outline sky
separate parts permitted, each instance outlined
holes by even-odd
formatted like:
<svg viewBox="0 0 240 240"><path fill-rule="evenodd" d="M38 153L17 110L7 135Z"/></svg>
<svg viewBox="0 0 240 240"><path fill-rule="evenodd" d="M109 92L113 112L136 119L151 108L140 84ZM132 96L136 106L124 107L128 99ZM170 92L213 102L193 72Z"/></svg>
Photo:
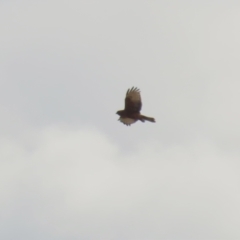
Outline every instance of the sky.
<svg viewBox="0 0 240 240"><path fill-rule="evenodd" d="M240 239L239 221L240 217L240 113L239 109L240 95L240 73L239 69L240 55L240 3L236 1L184 1L171 0L145 1L141 0L115 1L48 0L38 1L32 0L4 1L0 2L0 207L0 238L6 240L69 240L123 240L233 240ZM138 122L128 128L118 121L117 111L124 108L125 92L132 86L140 88L143 104L142 113L156 119L156 123Z"/></svg>

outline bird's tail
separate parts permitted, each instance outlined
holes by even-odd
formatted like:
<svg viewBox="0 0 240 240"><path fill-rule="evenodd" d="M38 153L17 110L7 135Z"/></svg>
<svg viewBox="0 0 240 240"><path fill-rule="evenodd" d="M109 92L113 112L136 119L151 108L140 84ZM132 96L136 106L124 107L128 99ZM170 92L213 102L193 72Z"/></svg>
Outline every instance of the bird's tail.
<svg viewBox="0 0 240 240"><path fill-rule="evenodd" d="M146 119L146 121L155 122L155 119L151 117L146 117L148 116L141 115L141 119L140 119L143 123Z"/></svg>

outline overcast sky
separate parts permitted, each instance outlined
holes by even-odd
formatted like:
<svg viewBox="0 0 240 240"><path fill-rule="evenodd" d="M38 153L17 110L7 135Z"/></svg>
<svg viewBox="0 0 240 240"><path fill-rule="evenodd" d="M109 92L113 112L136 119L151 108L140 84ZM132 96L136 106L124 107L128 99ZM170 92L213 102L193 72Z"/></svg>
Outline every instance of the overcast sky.
<svg viewBox="0 0 240 240"><path fill-rule="evenodd" d="M240 3L236 1L186 1L168 0L148 1L142 0L114 1L106 0L96 1L86 0L4 1L0 2L0 239L9 240L97 240L235 240L240 239L240 80ZM143 102L142 114L156 118L156 123L138 122L128 128L117 120L116 111L123 108L126 90L133 86L140 88Z"/></svg>

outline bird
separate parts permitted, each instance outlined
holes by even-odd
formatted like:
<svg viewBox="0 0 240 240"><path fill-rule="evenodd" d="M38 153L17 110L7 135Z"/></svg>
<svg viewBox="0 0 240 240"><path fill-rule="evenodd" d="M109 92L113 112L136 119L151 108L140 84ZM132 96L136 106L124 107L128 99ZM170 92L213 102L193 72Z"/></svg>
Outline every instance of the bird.
<svg viewBox="0 0 240 240"><path fill-rule="evenodd" d="M156 122L154 118L145 116L140 113L140 111L142 107L142 103L141 99L140 90L136 87L132 87L127 90L125 100L125 106L124 110L120 110L115 113L120 116L119 121L128 126L129 126L139 120L142 122L148 121L152 122Z"/></svg>

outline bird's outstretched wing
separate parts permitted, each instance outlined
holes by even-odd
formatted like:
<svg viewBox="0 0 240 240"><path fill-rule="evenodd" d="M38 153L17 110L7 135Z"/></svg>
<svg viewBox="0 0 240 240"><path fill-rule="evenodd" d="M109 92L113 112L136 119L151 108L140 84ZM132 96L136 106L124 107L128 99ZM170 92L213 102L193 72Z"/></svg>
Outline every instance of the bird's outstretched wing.
<svg viewBox="0 0 240 240"><path fill-rule="evenodd" d="M141 109L142 105L140 93L140 90L138 88L134 87L131 87L133 88L127 90L125 101L125 111L128 113L139 113Z"/></svg>

